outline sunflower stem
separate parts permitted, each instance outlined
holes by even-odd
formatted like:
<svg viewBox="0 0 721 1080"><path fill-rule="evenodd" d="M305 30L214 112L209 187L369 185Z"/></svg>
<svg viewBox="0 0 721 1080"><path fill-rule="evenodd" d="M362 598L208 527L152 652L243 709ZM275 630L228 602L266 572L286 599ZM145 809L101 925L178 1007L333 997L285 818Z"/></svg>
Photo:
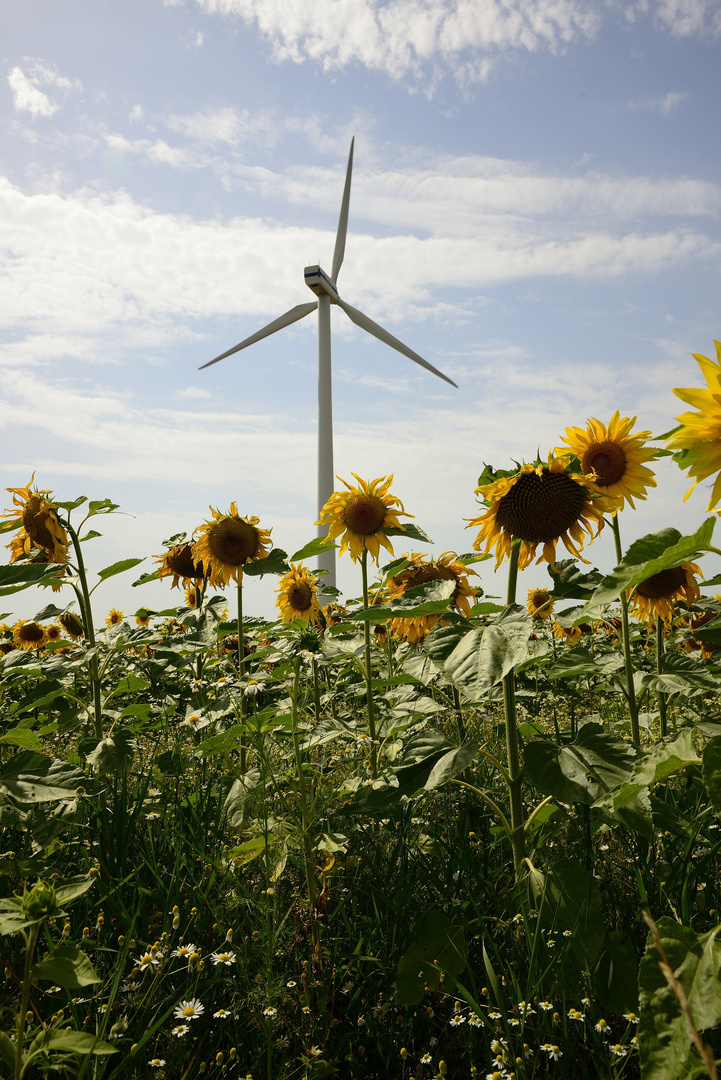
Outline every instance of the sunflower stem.
<svg viewBox="0 0 721 1080"><path fill-rule="evenodd" d="M364 626L365 666L368 720L371 745L370 755L372 780L377 779L377 758L375 714L372 687L371 640L370 621L365 619ZM368 573L367 569L368 551L364 546L361 559L363 598L364 611L368 610L369 606L368 599Z"/></svg>
<svg viewBox="0 0 721 1080"><path fill-rule="evenodd" d="M311 823L307 790L298 729L298 697L300 658L293 660L293 670L291 677L292 733L298 788L298 793L301 816L305 872L310 904L314 943L317 947L317 928L315 915L318 893L311 836Z"/></svg>
<svg viewBox="0 0 721 1080"><path fill-rule="evenodd" d="M664 641L663 637L664 627L664 623L661 617L657 612L656 619L656 671L658 676L663 675ZM657 698L659 711L660 729L660 735L663 739L668 733L667 698L666 694L659 690L657 693Z"/></svg>
<svg viewBox="0 0 721 1080"><path fill-rule="evenodd" d="M64 524L71 539L77 563L76 567L82 595L82 618L92 655L88 665L93 696L94 719L95 735L101 741L104 736L103 730L100 676L98 658L95 648L96 643L92 615L91 603L86 571L79 538L77 533L71 525L68 519Z"/></svg>
<svg viewBox="0 0 721 1080"><path fill-rule="evenodd" d="M515 694L515 671L512 669L503 679L503 690L509 790L511 815L511 831L510 836L515 869L518 873L525 857L525 839L522 794L522 774L517 726ZM507 605L515 604L520 542L514 541L511 548L508 577Z"/></svg>
<svg viewBox="0 0 721 1080"><path fill-rule="evenodd" d="M238 676L241 681L245 674L244 655L243 616L242 589L242 569L237 584L237 611L238 633ZM240 746L240 769L242 775L247 771L248 739L246 732L241 733ZM246 709L245 702L245 691L242 687L240 708L242 724L244 722Z"/></svg>
<svg viewBox="0 0 721 1080"><path fill-rule="evenodd" d="M620 597L622 624L622 634L628 705L631 725L631 737L634 745L639 749L641 744L637 702L634 682L634 673L630 645L630 634L627 597L623 590ZM611 526L614 537L617 565L621 562L623 558L618 520L618 514L614 514L611 519Z"/></svg>

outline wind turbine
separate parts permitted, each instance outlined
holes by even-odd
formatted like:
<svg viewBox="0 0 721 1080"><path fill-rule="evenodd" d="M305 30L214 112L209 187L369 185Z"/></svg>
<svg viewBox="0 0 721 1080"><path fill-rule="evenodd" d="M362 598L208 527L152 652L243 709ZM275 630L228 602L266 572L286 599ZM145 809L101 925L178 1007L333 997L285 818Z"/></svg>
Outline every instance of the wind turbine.
<svg viewBox="0 0 721 1080"><path fill-rule="evenodd" d="M316 301L297 305L236 345L201 367L201 371L318 310L318 426L317 499L318 519L325 503L334 491L332 411L331 342L330 304L338 305L356 325L442 379L457 388L457 384L366 315L343 300L339 295L336 283L344 258L350 196L354 143L354 137L351 143L330 277L319 265L306 266L304 270L305 284L318 296ZM324 577L324 582L335 587L335 556L332 550L318 556L318 567L329 572ZM318 526L318 536L326 535L325 527Z"/></svg>

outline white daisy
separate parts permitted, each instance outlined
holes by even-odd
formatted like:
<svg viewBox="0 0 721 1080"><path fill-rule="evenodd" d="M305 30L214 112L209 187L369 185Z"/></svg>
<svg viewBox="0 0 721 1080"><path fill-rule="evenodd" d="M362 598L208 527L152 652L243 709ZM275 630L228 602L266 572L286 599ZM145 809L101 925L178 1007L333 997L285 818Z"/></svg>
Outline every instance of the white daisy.
<svg viewBox="0 0 721 1080"><path fill-rule="evenodd" d="M199 999L194 998L187 1000L181 1001L174 1011L175 1017L184 1021L194 1020L200 1017L204 1011L204 1007Z"/></svg>

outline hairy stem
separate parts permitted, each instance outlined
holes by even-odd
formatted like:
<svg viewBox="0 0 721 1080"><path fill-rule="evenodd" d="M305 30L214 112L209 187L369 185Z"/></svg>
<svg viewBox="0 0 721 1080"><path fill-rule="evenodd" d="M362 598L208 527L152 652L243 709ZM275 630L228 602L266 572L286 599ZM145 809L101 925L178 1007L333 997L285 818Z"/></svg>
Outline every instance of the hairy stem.
<svg viewBox="0 0 721 1080"><path fill-rule="evenodd" d="M628 612L628 602L624 591L622 591L620 597L622 624L622 638L628 702L631 727L631 736L634 746L640 747L640 730L638 718L638 708L634 684L634 672L631 655L630 644L630 634ZM611 517L611 522L614 538L617 563L621 562L623 557L617 513Z"/></svg>

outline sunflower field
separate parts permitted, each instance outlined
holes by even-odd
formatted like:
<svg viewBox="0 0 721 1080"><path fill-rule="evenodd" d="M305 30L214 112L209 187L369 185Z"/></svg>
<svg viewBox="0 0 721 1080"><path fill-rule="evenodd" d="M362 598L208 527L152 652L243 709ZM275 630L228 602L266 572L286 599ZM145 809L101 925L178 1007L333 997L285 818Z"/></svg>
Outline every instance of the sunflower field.
<svg viewBox="0 0 721 1080"><path fill-rule="evenodd" d="M218 1077L290 1080L633 1078L672 1080L714 1077L721 1052L721 601L700 591L721 584L713 570L715 510L721 499L721 343L715 361L697 356L707 387L675 391L692 409L660 440L620 415L570 428L543 460L481 473L467 553L423 554L429 539L391 489L392 477L344 482L322 509L319 536L289 557L254 516L217 510L193 532L175 534L137 584L166 579L168 608L94 616L109 581L143 561L131 558L90 574L83 553L100 519L119 508L108 499L64 501L33 483L12 489L1 525L11 557L0 568L0 607L18 590L43 589L45 601L32 621L0 615L0 939L4 977L0 999L0 1076L102 1079ZM714 478L706 520L688 536L670 527L623 546L621 521L656 484L653 461L670 454L695 483ZM333 552L358 564L357 598L340 596L309 563ZM276 574L278 619L258 618L243 608L250 578ZM587 563L588 546L604 527L614 536L617 566L606 576ZM505 604L484 597L474 565L492 558L505 583ZM536 561L539 584L518 598L516 574Z"/></svg>

